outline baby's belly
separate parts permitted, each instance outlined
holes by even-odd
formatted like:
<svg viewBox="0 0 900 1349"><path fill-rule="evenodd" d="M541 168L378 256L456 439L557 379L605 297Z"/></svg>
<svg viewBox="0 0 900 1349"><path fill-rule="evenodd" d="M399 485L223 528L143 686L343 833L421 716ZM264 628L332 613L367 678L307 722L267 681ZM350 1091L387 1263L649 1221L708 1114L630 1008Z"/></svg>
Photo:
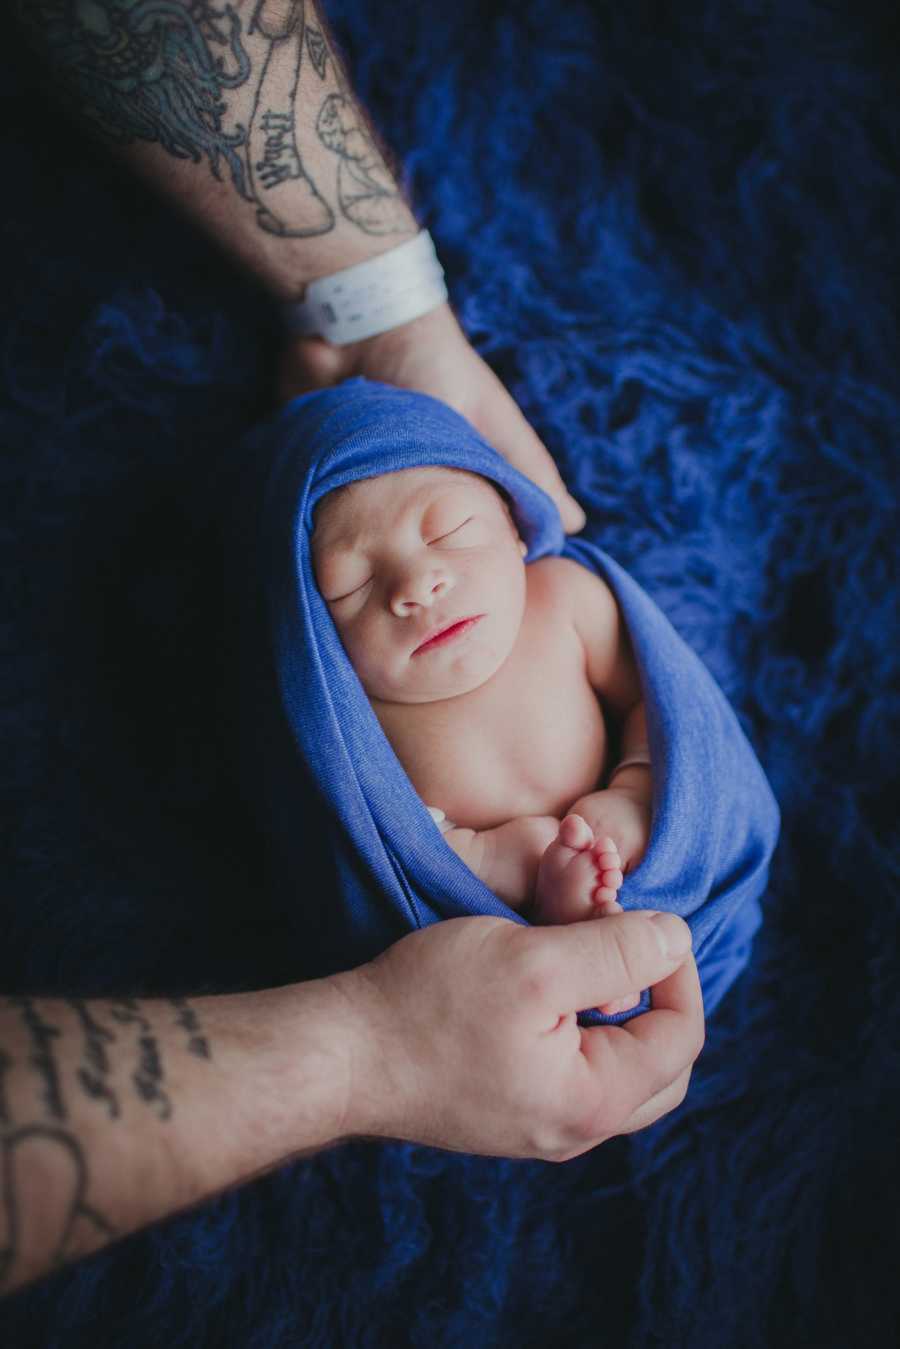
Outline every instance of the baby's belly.
<svg viewBox="0 0 900 1349"><path fill-rule="evenodd" d="M598 788L605 766L608 739L603 713L594 691L585 681L583 687L535 704L509 708L501 723L453 736L453 742L434 746L428 764L420 763L411 777L425 804L441 808L457 825L477 829L491 828L522 815L549 815L560 819L579 797Z"/></svg>

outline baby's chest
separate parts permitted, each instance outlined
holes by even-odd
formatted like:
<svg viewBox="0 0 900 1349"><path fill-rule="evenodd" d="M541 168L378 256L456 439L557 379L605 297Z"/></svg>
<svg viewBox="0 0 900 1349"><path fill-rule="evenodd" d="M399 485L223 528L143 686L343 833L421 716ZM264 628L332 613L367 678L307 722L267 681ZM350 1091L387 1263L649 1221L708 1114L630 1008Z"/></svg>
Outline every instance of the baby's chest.
<svg viewBox="0 0 900 1349"><path fill-rule="evenodd" d="M481 701L477 714L472 710L441 727L441 742L430 745L427 754L417 754L411 778L426 804L440 807L456 824L477 829L489 828L521 815L563 815L575 799L596 787L605 763L606 731L601 704L586 678L581 651L570 648L510 670Z"/></svg>

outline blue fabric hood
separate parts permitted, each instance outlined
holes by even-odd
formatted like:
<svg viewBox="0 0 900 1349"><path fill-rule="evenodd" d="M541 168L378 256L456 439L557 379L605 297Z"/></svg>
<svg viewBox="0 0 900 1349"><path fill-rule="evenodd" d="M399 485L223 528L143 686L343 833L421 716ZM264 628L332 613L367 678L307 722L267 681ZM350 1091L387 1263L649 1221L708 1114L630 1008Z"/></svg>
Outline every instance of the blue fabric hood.
<svg viewBox="0 0 900 1349"><path fill-rule="evenodd" d="M331 962L346 968L374 955L405 932L450 917L489 914L524 923L469 870L444 842L379 725L316 585L311 552L314 507L328 492L359 479L423 465L448 466L480 474L506 493L530 563L550 554L567 556L599 574L615 593L632 638L647 709L654 782L653 828L648 853L619 893L624 908L660 908L682 915L691 925L708 1014L746 964L779 826L778 810L766 778L730 706L706 669L646 593L611 557L585 538L566 538L553 500L491 448L463 417L433 398L356 378L334 388L298 397L247 437L238 451L237 508L256 519L241 559L253 612L265 615L252 640L268 649L251 653L250 665L269 664L274 678L245 683L240 712L253 742L254 717L266 715L274 737L290 741L257 758L266 828L276 845L275 875L307 943L328 935ZM340 896L304 891L303 878L311 875L310 841L298 827L297 755L324 808ZM583 1023L627 1019L650 1006L646 992L638 1009L609 1018L587 1010ZM279 700L279 709L260 707L260 698Z"/></svg>

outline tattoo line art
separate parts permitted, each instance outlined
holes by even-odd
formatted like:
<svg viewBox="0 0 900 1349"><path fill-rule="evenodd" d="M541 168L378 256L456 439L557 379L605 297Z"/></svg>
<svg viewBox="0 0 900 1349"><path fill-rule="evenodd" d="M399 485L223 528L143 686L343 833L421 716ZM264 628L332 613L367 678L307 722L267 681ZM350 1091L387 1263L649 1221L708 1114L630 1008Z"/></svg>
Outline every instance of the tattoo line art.
<svg viewBox="0 0 900 1349"><path fill-rule="evenodd" d="M258 200L266 191L266 202L257 212L257 223L266 231L280 236L304 237L326 233L335 227L334 215L304 168L296 142L296 98L301 72L304 44L305 0L294 0L287 10L275 0L259 0L249 27L250 33L259 32L269 40L269 48L255 94L249 129L248 160L251 188ZM279 189L285 182L294 183L288 199L294 207L298 190L304 194L304 218L308 215L309 223L301 229L289 227L277 212Z"/></svg>
<svg viewBox="0 0 900 1349"><path fill-rule="evenodd" d="M208 163L212 175L222 183L224 167L239 197L255 206L258 227L280 237L313 237L335 229L335 214L304 165L296 137L297 95L306 51L308 65L320 82L327 80L328 62L340 92L326 96L315 121L319 140L337 156L336 185L340 214L363 232L378 235L416 232L401 208L404 202L360 110L353 103L340 65L330 51L323 32L307 21L305 0L256 0L245 33L238 12L247 0L216 6L203 0L38 0L18 0L18 16L58 67L61 81L102 138L123 146L139 140L159 145L174 158ZM226 127L228 93L256 80L249 123ZM254 69L245 41L252 35L269 44L259 75Z"/></svg>
<svg viewBox="0 0 900 1349"><path fill-rule="evenodd" d="M357 107L343 93L332 93L326 97L317 116L316 130L321 142L338 157L338 200L343 215L367 233L378 235L390 233L415 233L418 227L402 217L397 208L402 201L399 191Z"/></svg>
<svg viewBox="0 0 900 1349"><path fill-rule="evenodd" d="M243 163L237 152L247 139L241 125L231 132L224 130L224 91L243 85L250 74L250 60L240 41L241 23L231 4L219 10L206 3L174 4L167 0L89 0L74 5L62 0L40 0L33 4L20 0L18 13L25 24L40 29L41 40L60 67L63 79L78 105L104 139L127 144L137 139L158 143L173 157L199 162L205 157L215 178L222 181L221 160L226 164L237 193L249 200ZM214 59L209 45L227 48L236 65L229 73L221 56Z"/></svg>
<svg viewBox="0 0 900 1349"><path fill-rule="evenodd" d="M121 1234L86 1198L90 1176L87 1158L76 1133L53 1124L28 1124L14 1128L6 1082L14 1059L0 1046L0 1294L6 1285L19 1283L17 1264L25 1259L24 1279L33 1273L26 1263L49 1245L50 1257L39 1262L54 1269ZM112 1070L107 1047L118 1043L121 1038L99 1021L90 1007L81 998L69 997L63 1000L77 1016L84 1034L84 1062L77 1068L76 1077L88 1096L105 1101L111 1118L121 1117L118 1099L106 1080ZM159 1120L172 1118L172 1104L162 1087L164 1076L159 1046L137 1000L123 997L108 1000L109 1013L120 1025L137 1027L140 1061L132 1077L138 1096L147 1103L156 1105ZM27 1061L42 1079L44 1107L49 1116L64 1120L68 1118L52 1048L64 1031L47 1021L33 999L25 996L7 996L6 1003L20 1012L31 1041ZM187 1051L209 1061L212 1053L196 1012L183 996L169 999L177 1014L176 1022L188 1033ZM35 1219L33 1176L52 1174L54 1185L41 1193L39 1232Z"/></svg>
<svg viewBox="0 0 900 1349"><path fill-rule="evenodd" d="M306 28L306 40L307 50L311 61L320 79L324 81L326 77L326 65L328 57L328 49L324 38L321 32L307 23Z"/></svg>
<svg viewBox="0 0 900 1349"><path fill-rule="evenodd" d="M27 1154L37 1151L41 1156L41 1166L46 1169L49 1158L52 1174L64 1177L42 1200L40 1245L45 1244L49 1230L50 1267L55 1268L77 1255L117 1236L117 1231L99 1212L86 1203L87 1167L80 1143L66 1131L48 1126L27 1126L0 1139L0 1290L15 1271L16 1263L30 1247L29 1219L33 1216L20 1202L19 1178L27 1163Z"/></svg>

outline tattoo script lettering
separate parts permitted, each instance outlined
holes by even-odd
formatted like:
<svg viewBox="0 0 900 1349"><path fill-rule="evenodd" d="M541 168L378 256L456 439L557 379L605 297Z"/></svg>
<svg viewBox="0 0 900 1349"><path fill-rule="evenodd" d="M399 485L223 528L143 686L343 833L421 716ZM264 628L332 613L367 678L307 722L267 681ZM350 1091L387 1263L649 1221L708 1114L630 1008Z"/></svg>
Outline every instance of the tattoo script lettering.
<svg viewBox="0 0 900 1349"><path fill-rule="evenodd" d="M137 1101L152 1108L161 1123L170 1119L174 1108L165 1087L165 1073L159 1043L150 1020L138 1000L123 997L89 1004L78 998L67 998L55 1006L68 1008L82 1037L80 1056L59 1053L71 1026L55 1016L53 1006L25 996L10 996L0 1003L18 1012L25 1034L8 1045L0 1044L0 1293L39 1272L22 1266L25 1251L46 1250L46 1268L51 1270L116 1238L120 1233L91 1199L91 1160L72 1118L72 1101L66 1101L67 1082L75 1084L89 1101L102 1108L108 1120L119 1120L128 1112L111 1079L123 1080L123 1068L135 1054L130 1079ZM186 1051L208 1061L213 1055L196 1011L184 998L170 998L177 1025L187 1033ZM40 1215L22 1197L34 1193L33 1175L50 1176L53 1182L42 1188ZM26 1088L32 1080L37 1090L33 1094Z"/></svg>

